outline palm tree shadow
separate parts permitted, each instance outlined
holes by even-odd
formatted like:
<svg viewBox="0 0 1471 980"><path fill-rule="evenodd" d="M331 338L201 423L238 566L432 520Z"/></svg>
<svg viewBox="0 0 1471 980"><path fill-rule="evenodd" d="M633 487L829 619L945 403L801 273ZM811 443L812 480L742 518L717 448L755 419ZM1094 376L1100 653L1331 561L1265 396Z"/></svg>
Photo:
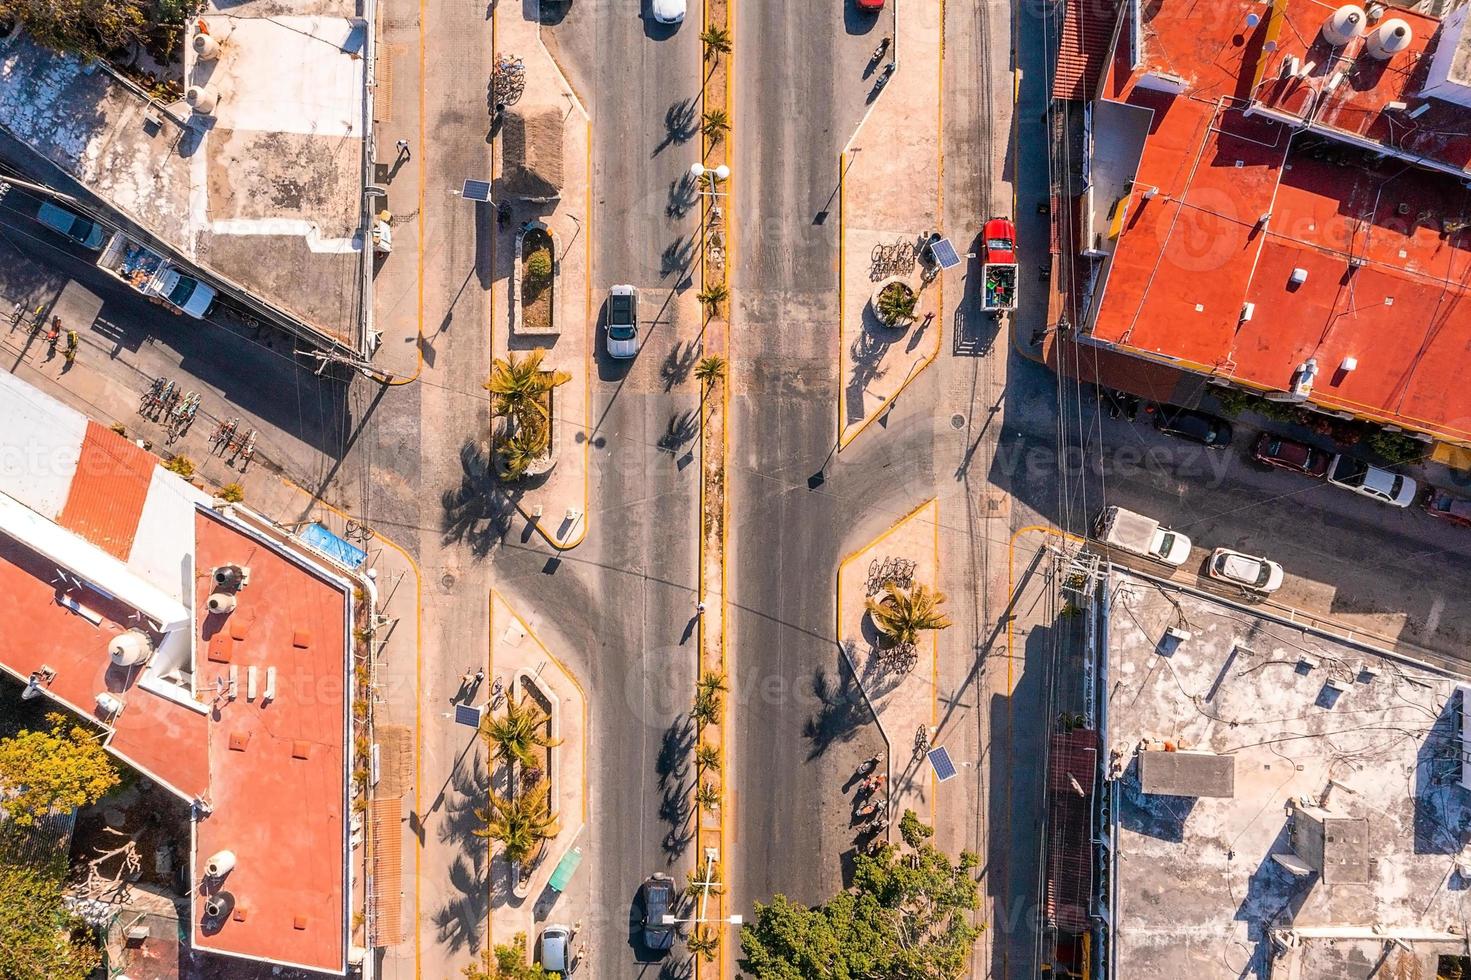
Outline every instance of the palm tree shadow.
<svg viewBox="0 0 1471 980"><path fill-rule="evenodd" d="M694 98L686 98L672 103L666 111L665 119L666 135L653 149L651 156L656 156L671 144L688 142L698 131L698 101Z"/></svg>
<svg viewBox="0 0 1471 980"><path fill-rule="evenodd" d="M524 488L508 491L495 474L489 449L473 439L466 439L461 449L462 476L459 485L445 490L441 496L442 515L441 536L444 544L467 543L474 558L483 558L510 533L517 500Z"/></svg>
<svg viewBox="0 0 1471 980"><path fill-rule="evenodd" d="M432 915L439 942L447 946L454 953L467 949L472 955L478 953L482 940L481 928L489 912L490 894L486 863L482 858L465 854L456 855L450 869L450 877L453 893Z"/></svg>
<svg viewBox="0 0 1471 980"><path fill-rule="evenodd" d="M693 840L695 831L693 806L690 799L693 787L690 777L690 758L697 736L693 722L688 717L682 716L669 725L663 736L659 754L656 760L656 771L662 796L659 810L660 818L669 828L662 842L662 847L670 864L683 854Z"/></svg>
<svg viewBox="0 0 1471 980"><path fill-rule="evenodd" d="M700 348L698 338L684 343L676 342L660 366L659 374L666 392L672 391L674 387L688 379L689 375L699 359Z"/></svg>
<svg viewBox="0 0 1471 980"><path fill-rule="evenodd" d="M845 743L856 737L862 727L875 721L845 657L839 656L838 677L835 683L826 667L819 666L813 674L813 693L821 705L804 725L803 734L809 741L808 761L822 757L833 745Z"/></svg>

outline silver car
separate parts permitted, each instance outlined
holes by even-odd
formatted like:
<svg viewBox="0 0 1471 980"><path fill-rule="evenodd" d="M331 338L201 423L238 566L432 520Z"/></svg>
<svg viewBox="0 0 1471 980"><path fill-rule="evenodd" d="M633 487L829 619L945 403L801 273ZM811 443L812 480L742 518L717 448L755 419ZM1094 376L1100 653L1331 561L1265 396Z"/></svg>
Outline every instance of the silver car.
<svg viewBox="0 0 1471 980"><path fill-rule="evenodd" d="M539 963L544 969L557 975L565 976L570 974L574 967L571 957L570 945L572 936L570 927L563 925L549 925L541 932Z"/></svg>
<svg viewBox="0 0 1471 980"><path fill-rule="evenodd" d="M1339 454L1334 457L1328 469L1327 482L1351 491L1401 508L1407 507L1416 499L1418 491L1416 482L1411 478L1345 455Z"/></svg>
<svg viewBox="0 0 1471 980"><path fill-rule="evenodd" d="M638 352L638 314L637 291L633 285L616 285L610 288L607 317L607 348L609 356L619 359L635 358Z"/></svg>

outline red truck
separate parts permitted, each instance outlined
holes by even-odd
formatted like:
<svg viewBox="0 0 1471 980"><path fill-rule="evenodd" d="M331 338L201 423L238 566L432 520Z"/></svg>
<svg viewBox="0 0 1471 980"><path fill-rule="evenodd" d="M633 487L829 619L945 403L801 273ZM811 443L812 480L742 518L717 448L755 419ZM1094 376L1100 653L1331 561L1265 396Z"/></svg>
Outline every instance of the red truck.
<svg viewBox="0 0 1471 980"><path fill-rule="evenodd" d="M1014 223L1008 218L995 217L986 222L983 233L985 256L983 267L983 309L987 311L1009 311L1016 309L1018 274L1017 276L1016 233Z"/></svg>

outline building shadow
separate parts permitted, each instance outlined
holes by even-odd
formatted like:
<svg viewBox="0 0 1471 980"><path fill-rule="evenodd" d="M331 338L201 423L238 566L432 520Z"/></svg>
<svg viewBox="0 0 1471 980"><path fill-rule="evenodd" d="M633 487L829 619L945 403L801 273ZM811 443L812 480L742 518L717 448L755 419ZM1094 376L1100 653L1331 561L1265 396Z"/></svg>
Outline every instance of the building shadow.
<svg viewBox="0 0 1471 980"><path fill-rule="evenodd" d="M1461 735L1459 731L1459 716L1465 694L1458 692L1447 700L1417 749L1413 802L1414 854L1459 855L1464 839L1463 828L1471 824L1471 809L1468 805L1468 792L1459 785L1461 770Z"/></svg>

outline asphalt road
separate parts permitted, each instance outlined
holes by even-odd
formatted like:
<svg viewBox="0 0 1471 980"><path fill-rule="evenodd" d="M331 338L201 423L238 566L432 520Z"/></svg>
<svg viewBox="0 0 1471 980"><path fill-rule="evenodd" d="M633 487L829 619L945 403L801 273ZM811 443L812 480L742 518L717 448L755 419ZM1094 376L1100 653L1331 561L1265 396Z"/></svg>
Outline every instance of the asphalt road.
<svg viewBox="0 0 1471 980"><path fill-rule="evenodd" d="M697 17L675 29L656 25L628 5L572 4L542 34L593 118L593 298L597 320L597 376L593 382L592 527L588 541L561 563L576 577L570 592L557 574L541 596L543 612L581 627L572 644L592 700L591 741L597 762L590 776L588 939L591 975L602 978L674 976L686 962L680 951L660 957L637 939L635 897L640 884L653 872L667 872L681 882L693 861L691 809L693 731L687 718L697 671L695 632L698 472L698 391L693 377L699 319L689 265L697 253L697 200L686 174L698 155L698 100L701 64ZM611 284L630 283L639 290L640 354L630 363L608 358L603 336L604 299Z"/></svg>
<svg viewBox="0 0 1471 980"><path fill-rule="evenodd" d="M750 916L752 904L779 892L806 904L822 901L841 887L843 863L832 859L853 847L841 791L850 763L875 751L879 737L842 668L835 638L834 577L846 541L881 530L907 495L898 470L926 466L926 441L890 438L836 459L836 187L838 153L861 118L867 87L861 84L862 69L882 28L854 19L848 4L738 4L735 37L747 53L735 85L736 149L732 213L736 216L735 325L732 337L732 457L729 465L734 533L730 606L735 720L733 839L738 856L732 882L733 910Z"/></svg>

